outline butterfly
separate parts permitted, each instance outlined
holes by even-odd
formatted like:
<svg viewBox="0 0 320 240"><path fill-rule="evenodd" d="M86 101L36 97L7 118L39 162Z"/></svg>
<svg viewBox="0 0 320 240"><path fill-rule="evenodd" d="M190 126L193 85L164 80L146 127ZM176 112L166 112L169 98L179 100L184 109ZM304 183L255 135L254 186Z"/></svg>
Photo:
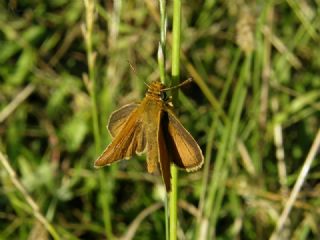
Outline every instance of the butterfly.
<svg viewBox="0 0 320 240"><path fill-rule="evenodd" d="M132 103L122 107L111 114L108 124L108 129L113 139L112 141L94 163L94 167L102 167L123 159L129 159L136 154L139 155L146 152L147 158L147 169L149 173L153 173L157 168L158 162L160 167L159 169L161 173L167 192L171 191L171 181L170 164L172 163L188 172L198 170L203 165L204 159L201 149L189 132L185 129L179 121L174 112L171 98L167 98L166 91L179 87L184 83L175 87L167 88L159 81L153 81L148 85L148 89L144 98L141 103Z"/></svg>

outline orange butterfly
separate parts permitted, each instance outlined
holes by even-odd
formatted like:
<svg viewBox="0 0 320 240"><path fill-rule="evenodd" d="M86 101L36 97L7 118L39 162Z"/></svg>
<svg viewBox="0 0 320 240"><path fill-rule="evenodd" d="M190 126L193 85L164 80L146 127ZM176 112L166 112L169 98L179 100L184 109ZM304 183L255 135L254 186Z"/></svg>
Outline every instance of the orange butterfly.
<svg viewBox="0 0 320 240"><path fill-rule="evenodd" d="M172 88L167 88L159 81L153 81L149 86L145 97L140 104L129 104L112 113L108 125L108 130L114 139L106 148L100 157L94 163L94 167L102 167L123 159L128 159L137 154L147 153L147 167L149 174L155 171L158 161L160 166L160 170L168 193L171 189L171 183L170 162L174 163L177 167L185 169L188 171L193 171L198 169L203 165L204 159L201 149L191 135L182 125L174 113L171 99L166 97L165 92L174 88L182 86L182 84Z"/></svg>

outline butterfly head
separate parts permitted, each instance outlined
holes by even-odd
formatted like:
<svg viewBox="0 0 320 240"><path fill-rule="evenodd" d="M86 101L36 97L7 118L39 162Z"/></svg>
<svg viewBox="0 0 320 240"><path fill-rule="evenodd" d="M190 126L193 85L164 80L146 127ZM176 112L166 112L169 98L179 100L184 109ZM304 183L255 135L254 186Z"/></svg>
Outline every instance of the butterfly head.
<svg viewBox="0 0 320 240"><path fill-rule="evenodd" d="M145 84L148 86L148 90L146 94L146 96L153 98L159 99L167 102L169 99L166 93L167 91L175 89L180 88L184 85L188 84L193 80L190 78L175 86L170 87L166 88L164 84L163 84L158 80L152 82L148 85L149 84Z"/></svg>
<svg viewBox="0 0 320 240"><path fill-rule="evenodd" d="M163 101L163 93L165 93L161 90L165 88L165 85L163 84L159 81L154 81L152 82L148 85L148 89L146 95L152 97L154 97L158 99L162 99Z"/></svg>

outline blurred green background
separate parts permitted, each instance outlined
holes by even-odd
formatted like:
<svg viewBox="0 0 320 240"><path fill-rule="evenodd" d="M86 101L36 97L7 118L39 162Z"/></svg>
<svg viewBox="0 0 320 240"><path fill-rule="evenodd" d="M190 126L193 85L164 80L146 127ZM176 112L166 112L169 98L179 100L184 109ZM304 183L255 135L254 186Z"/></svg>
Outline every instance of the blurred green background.
<svg viewBox="0 0 320 240"><path fill-rule="evenodd" d="M124 104L142 99L148 82L159 78L157 59L160 15L157 0L134 1L95 1L93 12L80 0L56 0L46 1L24 0L0 1L0 150L8 160L16 176L12 175L0 164L0 239L50 239L49 234L58 239L86 239L108 239L112 237L124 239L165 239L165 217L163 205L165 191L160 176L147 174L144 155L98 170L93 168L94 161L111 139L105 127L110 113ZM252 1L222 1L182 1L182 32L181 80L193 77L194 83L184 87L179 95L179 104L176 108L181 121L199 143L205 156L205 166L199 171L188 174L179 170L179 239L268 239L274 230L319 128L320 111L320 2L304 0ZM320 239L320 183L320 165L318 155L313 163L290 213L279 239ZM92 76L96 82L96 96L101 146L95 145L92 117L92 98L89 93L92 88ZM172 2L168 1L167 73L170 73L171 46ZM51 225L44 227L35 216L37 212L31 208L28 196L32 198ZM18 180L29 194L22 194L13 182ZM89 70L88 56L96 56ZM85 45L88 38L92 40L92 51ZM93 24L92 32L87 30L91 19Z"/></svg>

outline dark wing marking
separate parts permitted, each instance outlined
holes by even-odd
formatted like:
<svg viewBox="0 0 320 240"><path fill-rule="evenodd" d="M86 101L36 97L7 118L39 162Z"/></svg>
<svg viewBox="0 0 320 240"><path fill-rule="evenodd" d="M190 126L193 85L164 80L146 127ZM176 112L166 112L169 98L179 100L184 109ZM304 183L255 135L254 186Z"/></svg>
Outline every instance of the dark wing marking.
<svg viewBox="0 0 320 240"><path fill-rule="evenodd" d="M167 144L165 140L164 131L164 129L162 129L166 126L162 124L163 122L162 120L158 129L158 146L159 154L158 152L159 158L160 170L161 172L164 183L165 183L166 191L169 192L171 191L171 181L170 162L171 162L169 153L168 152Z"/></svg>

